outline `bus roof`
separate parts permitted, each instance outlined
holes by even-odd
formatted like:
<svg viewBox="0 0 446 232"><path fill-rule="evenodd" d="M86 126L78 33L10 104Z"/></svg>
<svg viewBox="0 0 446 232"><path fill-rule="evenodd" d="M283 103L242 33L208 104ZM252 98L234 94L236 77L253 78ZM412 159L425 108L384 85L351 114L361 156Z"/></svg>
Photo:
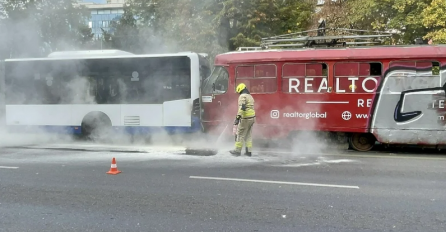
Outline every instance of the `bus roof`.
<svg viewBox="0 0 446 232"><path fill-rule="evenodd" d="M94 52L89 53L89 51L69 52L51 53L48 57L38 58L24 58L10 59L6 59L5 62L24 61L33 61L56 60L65 60L86 59L102 59L125 58L133 58L156 57L173 57L194 55L198 55L197 53L191 52L168 53L152 54L135 54L122 51L121 52L114 52L120 50L107 50L110 52L106 53ZM70 54L72 55L63 55L65 54ZM97 50L100 51L102 50Z"/></svg>
<svg viewBox="0 0 446 232"><path fill-rule="evenodd" d="M91 50L71 51L61 51L50 53L47 58L59 58L72 57L70 58L78 57L99 56L114 56L131 55L135 55L132 53L120 50L114 50L108 49L106 50Z"/></svg>
<svg viewBox="0 0 446 232"><path fill-rule="evenodd" d="M446 57L446 45L426 45L422 46L418 45L412 46L384 46L335 48L311 48L287 50L264 50L244 51L230 52L222 54L216 56L215 61L215 65L225 65L233 63L248 63L269 62L292 61L300 60L305 61L347 60L345 59L358 60L372 60L418 58L429 58L433 59Z"/></svg>

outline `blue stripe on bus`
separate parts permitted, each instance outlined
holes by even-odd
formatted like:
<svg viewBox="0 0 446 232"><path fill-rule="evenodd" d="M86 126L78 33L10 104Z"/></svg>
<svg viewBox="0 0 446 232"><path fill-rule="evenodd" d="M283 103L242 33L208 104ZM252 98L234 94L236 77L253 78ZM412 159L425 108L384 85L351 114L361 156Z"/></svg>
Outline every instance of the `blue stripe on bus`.
<svg viewBox="0 0 446 232"><path fill-rule="evenodd" d="M7 128L8 132L17 133L51 133L70 134L81 134L81 127L79 126L30 126L20 125L17 125L13 126L7 126Z"/></svg>
<svg viewBox="0 0 446 232"><path fill-rule="evenodd" d="M114 131L118 133L139 134L151 134L162 133L177 134L192 133L197 132L201 130L200 122L199 118L193 117L192 120L192 127L178 127L174 126L162 127L155 127L133 126L116 126L112 127ZM9 132L21 133L30 132L38 132L54 133L67 134L74 134L79 135L82 133L81 126L21 126L18 125L14 126L8 126L7 128Z"/></svg>

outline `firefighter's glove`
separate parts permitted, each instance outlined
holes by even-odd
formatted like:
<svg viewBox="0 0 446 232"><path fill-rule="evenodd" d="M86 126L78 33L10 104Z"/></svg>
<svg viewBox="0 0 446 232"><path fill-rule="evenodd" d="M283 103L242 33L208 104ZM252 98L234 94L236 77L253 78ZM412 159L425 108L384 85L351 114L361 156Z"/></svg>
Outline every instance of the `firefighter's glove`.
<svg viewBox="0 0 446 232"><path fill-rule="evenodd" d="M239 115L238 114L234 122L234 125L238 125L240 121L241 116Z"/></svg>

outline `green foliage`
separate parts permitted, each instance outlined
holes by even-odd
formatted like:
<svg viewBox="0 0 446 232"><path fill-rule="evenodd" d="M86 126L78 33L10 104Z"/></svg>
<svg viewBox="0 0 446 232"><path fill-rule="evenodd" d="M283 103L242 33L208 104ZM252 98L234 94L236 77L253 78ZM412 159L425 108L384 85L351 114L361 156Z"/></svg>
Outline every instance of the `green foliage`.
<svg viewBox="0 0 446 232"><path fill-rule="evenodd" d="M75 49L88 43L93 37L91 31L86 24L89 16L89 12L86 8L76 5L77 0L54 0L50 1L36 0L6 0L0 3L0 9L3 9L5 18L1 19L1 25L8 33L2 39L2 45L5 46L8 54L3 54L2 57L39 56L47 55L50 52L60 50Z"/></svg>
<svg viewBox="0 0 446 232"><path fill-rule="evenodd" d="M339 0L335 2L331 1L326 1L323 7L317 7L316 12L313 16L313 23L311 26L312 30L318 27L320 23L320 19L324 19L327 28L348 28L353 29L352 23L349 17L351 13L348 3L351 1L341 0L343 1ZM357 29L368 29L364 28L360 27Z"/></svg>
<svg viewBox="0 0 446 232"><path fill-rule="evenodd" d="M93 37L92 31L86 24L89 14L88 10L75 4L76 0L7 0L0 3L0 30L8 33L0 38L0 58L26 56L42 56L52 51L61 50L89 48L114 48L139 53L191 51L208 53L212 57L217 54L243 46L259 46L261 38L316 28L319 18L325 18L328 27L333 27L400 32L392 43L412 43L417 37L431 38L436 42L446 42L446 2L442 0L340 0L333 2L328 0L320 13L315 14L315 1L305 0L130 0L125 4L124 13L119 21L111 23L112 32L103 32L104 37L99 41L92 41Z"/></svg>
<svg viewBox="0 0 446 232"><path fill-rule="evenodd" d="M114 28L115 31L113 35L108 35L110 34L105 33L104 39L106 43L110 43L110 46L116 49L118 49L136 53L141 50L140 49L141 42L140 44L139 30L136 24L137 22L135 18L134 11L131 5L126 5L124 8L124 13L118 22L113 21L109 27Z"/></svg>
<svg viewBox="0 0 446 232"><path fill-rule="evenodd" d="M212 56L228 50L233 50L240 46L258 46L261 38L269 36L302 30L309 26L313 8L313 4L305 0L253 0L249 1L235 0L154 0L150 1L140 0L130 0L124 11L132 18L122 18L118 25L114 25L116 32L112 38L112 42L116 38L129 38L134 37L139 39L131 42L139 47L139 52L168 52L188 50L207 53ZM132 51L131 45L119 46L115 43L114 47ZM127 33L127 26L132 28L131 34ZM119 28L120 25L126 25L126 28Z"/></svg>
<svg viewBox="0 0 446 232"><path fill-rule="evenodd" d="M424 26L429 29L429 33L424 36L425 39L432 39L436 43L446 43L446 1L442 0L432 0L431 4L426 7L421 14L422 20Z"/></svg>
<svg viewBox="0 0 446 232"><path fill-rule="evenodd" d="M92 37L88 35L86 20L90 15L88 11L84 8L74 6L74 0L53 0L51 1L42 1L42 4L38 7L42 9L39 21L41 33L44 41L48 43L53 51L63 49L76 49L84 40Z"/></svg>
<svg viewBox="0 0 446 232"><path fill-rule="evenodd" d="M94 35L94 33L92 33L92 29L90 28L86 25L79 25L78 29L79 31L79 35L78 40L79 38L79 43L83 45L87 45L91 43L93 39Z"/></svg>
<svg viewBox="0 0 446 232"><path fill-rule="evenodd" d="M344 22L348 22L356 29L361 29L385 31L392 31L400 32L398 36L395 37L395 43L406 44L412 44L416 38L419 38L429 34L434 27L438 29L441 24L441 12L438 7L433 7L434 2L443 2L443 6L445 1L439 0L354 0L350 0L345 2L347 6L345 10L349 12L344 19ZM435 13L432 11L436 11L438 15L430 21L424 19Z"/></svg>
<svg viewBox="0 0 446 232"><path fill-rule="evenodd" d="M217 43L215 27L211 23L214 16L209 14L206 8L209 1L187 0L154 0L151 2L143 0L129 0L124 9L124 15L118 22L112 25L115 32L111 37L111 41L112 47L137 53L168 52L188 51L203 52L215 55L222 52Z"/></svg>
<svg viewBox="0 0 446 232"><path fill-rule="evenodd" d="M248 1L238 0L226 0L220 2L220 8L214 7L214 14L216 14L214 21L219 23L218 32L220 35L220 40L226 40L221 43L226 42L229 50L233 50L241 46L259 46L261 38L275 35L304 30L311 24L311 16L314 10L314 5L310 1L294 0L252 0Z"/></svg>

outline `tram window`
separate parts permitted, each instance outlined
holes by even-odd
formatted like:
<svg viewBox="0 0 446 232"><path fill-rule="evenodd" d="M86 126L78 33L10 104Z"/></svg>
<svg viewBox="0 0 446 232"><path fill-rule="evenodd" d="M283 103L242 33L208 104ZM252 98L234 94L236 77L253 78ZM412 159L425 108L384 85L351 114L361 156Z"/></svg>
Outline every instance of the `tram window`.
<svg viewBox="0 0 446 232"><path fill-rule="evenodd" d="M417 75L424 75L428 74L435 75L440 75L439 70L440 72L440 66L439 62L433 61L435 62L429 61L393 61L390 63L390 67L395 70L400 70L404 72L410 72L414 70L416 71Z"/></svg>
<svg viewBox="0 0 446 232"><path fill-rule="evenodd" d="M215 66L212 72L209 77L208 76L204 82L203 93L204 94L221 94L226 93L228 89L229 79L229 75L225 67L219 66Z"/></svg>
<svg viewBox="0 0 446 232"><path fill-rule="evenodd" d="M250 92L254 94L263 93L273 93L277 91L277 68L275 64L258 64L254 65L248 65L238 66L236 69L236 86L241 83L245 84Z"/></svg>
<svg viewBox="0 0 446 232"><path fill-rule="evenodd" d="M375 76L373 75L381 76L382 74L382 64L380 63L370 63L370 75Z"/></svg>
<svg viewBox="0 0 446 232"><path fill-rule="evenodd" d="M254 78L254 66L238 66L237 69L237 79L246 78Z"/></svg>
<svg viewBox="0 0 446 232"><path fill-rule="evenodd" d="M255 78L275 78L276 76L276 66L274 65L256 65L255 68Z"/></svg>
<svg viewBox="0 0 446 232"><path fill-rule="evenodd" d="M432 75L440 75L440 66L439 62L432 62Z"/></svg>
<svg viewBox="0 0 446 232"><path fill-rule="evenodd" d="M389 67L392 68L396 69L394 68L402 69L406 68L410 70L413 69L415 69L416 65L416 62L414 61L391 61Z"/></svg>
<svg viewBox="0 0 446 232"><path fill-rule="evenodd" d="M440 80L440 66L438 62L427 61L418 60L420 61L392 61L390 65L392 72L389 76L386 77L388 80L383 88L383 90L387 91L392 94L400 93L403 91L419 89L432 88L441 87L445 80Z"/></svg>
<svg viewBox="0 0 446 232"><path fill-rule="evenodd" d="M327 92L328 86L327 79L328 73L328 69L326 63L288 63L283 65L282 70L282 92L287 93L322 93Z"/></svg>
<svg viewBox="0 0 446 232"><path fill-rule="evenodd" d="M382 64L375 62L338 62L334 66L335 93L372 93L378 86L379 81L382 74Z"/></svg>
<svg viewBox="0 0 446 232"><path fill-rule="evenodd" d="M229 76L228 73L224 67L221 67L220 71L217 78L215 80L215 88L214 92L215 94L219 94L226 93L228 89L229 80Z"/></svg>

